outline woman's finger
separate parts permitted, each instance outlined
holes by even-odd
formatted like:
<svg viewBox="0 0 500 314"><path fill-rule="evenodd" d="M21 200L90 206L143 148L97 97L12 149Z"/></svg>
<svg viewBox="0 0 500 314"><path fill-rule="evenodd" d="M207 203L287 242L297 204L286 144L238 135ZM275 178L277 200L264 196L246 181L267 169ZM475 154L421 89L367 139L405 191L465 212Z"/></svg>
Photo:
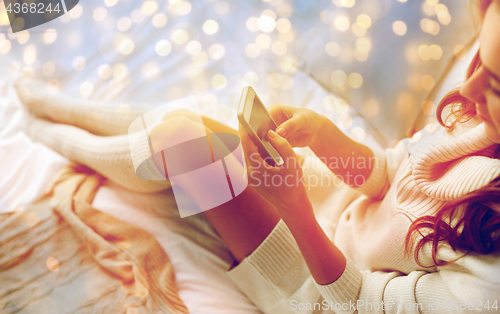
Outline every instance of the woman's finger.
<svg viewBox="0 0 500 314"><path fill-rule="evenodd" d="M296 168L297 162L295 153L293 149L287 140L282 137L275 132L271 130L268 133L268 137L272 145L280 155L284 162L284 167L288 169L292 169Z"/></svg>
<svg viewBox="0 0 500 314"><path fill-rule="evenodd" d="M263 160L260 156L258 152L257 148L248 134L243 130L241 126L240 126L239 130L241 142L244 153L244 155L248 165L249 165L254 169L259 169L262 164Z"/></svg>
<svg viewBox="0 0 500 314"><path fill-rule="evenodd" d="M280 124L287 120L290 117L288 117L284 114L283 109L281 105L274 105L270 107L269 106L268 110L273 120L278 124Z"/></svg>
<svg viewBox="0 0 500 314"><path fill-rule="evenodd" d="M299 129L301 124L301 120L300 115L298 115L284 122L277 127L276 132L279 135L284 138L288 137L292 135Z"/></svg>

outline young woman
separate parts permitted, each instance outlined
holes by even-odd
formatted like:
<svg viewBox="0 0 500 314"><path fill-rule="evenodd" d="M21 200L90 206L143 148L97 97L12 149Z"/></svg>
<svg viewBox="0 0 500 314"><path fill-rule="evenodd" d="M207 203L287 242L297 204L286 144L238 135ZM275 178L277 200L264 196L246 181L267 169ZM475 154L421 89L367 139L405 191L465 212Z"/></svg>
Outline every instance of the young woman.
<svg viewBox="0 0 500 314"><path fill-rule="evenodd" d="M279 106L272 107L270 111L279 126L276 132L268 132L269 140L286 162L282 167L267 167L247 134L240 130L250 184L242 193L232 200L204 213L225 242L236 260L228 274L264 313L311 312L391 312L440 313L479 310L498 310L500 295L500 113L500 0L478 0L483 21L480 36L480 50L471 64L465 85L444 98L438 108L437 116L442 127L432 125L384 152L376 152L349 139L326 118L310 110ZM57 126L38 120L31 125L31 136L73 159L82 162L130 188L146 191L155 191L168 187L163 183L149 183L130 176L130 160L103 157L97 154L81 154L83 140L98 142L92 135L74 131L71 141L64 142L60 137L69 126ZM318 223L304 186L301 182L302 171L292 148L309 146L340 178L355 178L359 180L345 180L346 185L334 189L338 202L331 210L339 213L334 238L330 239ZM210 132L236 132L205 118L202 125L193 121L188 115L178 114L155 129L154 133L163 135L203 128ZM58 109L74 112L56 117L58 111L47 110L30 100L21 86L19 91L24 103L39 115L66 123L84 123L88 131L94 131L82 116L91 114L62 107ZM293 177L298 184L276 186L259 184L267 176ZM344 160L353 156L365 161L362 168L347 162L345 167L331 166L329 159ZM180 186L201 204L206 196L197 194L195 183L185 182ZM106 139L107 143L123 140L119 137Z"/></svg>

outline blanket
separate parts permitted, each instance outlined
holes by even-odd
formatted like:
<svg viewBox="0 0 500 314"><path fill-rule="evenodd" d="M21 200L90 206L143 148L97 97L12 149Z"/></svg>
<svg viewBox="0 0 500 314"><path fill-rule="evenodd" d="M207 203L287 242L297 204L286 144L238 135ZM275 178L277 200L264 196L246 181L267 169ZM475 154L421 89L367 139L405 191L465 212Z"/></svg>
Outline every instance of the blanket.
<svg viewBox="0 0 500 314"><path fill-rule="evenodd" d="M189 312L177 293L174 272L168 257L156 239L147 232L91 207L92 200L105 178L82 165L72 164L65 167L45 194L38 200L21 211L0 215L0 308L0 312L21 313L181 313Z"/></svg>

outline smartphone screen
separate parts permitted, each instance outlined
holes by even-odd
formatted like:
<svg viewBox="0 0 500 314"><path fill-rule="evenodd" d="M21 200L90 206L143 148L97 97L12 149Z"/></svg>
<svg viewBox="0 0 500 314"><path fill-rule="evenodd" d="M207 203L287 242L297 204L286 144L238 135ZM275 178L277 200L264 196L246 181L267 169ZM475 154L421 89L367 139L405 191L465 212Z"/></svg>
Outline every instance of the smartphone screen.
<svg viewBox="0 0 500 314"><path fill-rule="evenodd" d="M250 125L257 135L261 140L269 152L276 158L280 158L277 152L268 140L267 135L267 131L271 130L275 131L276 127L273 121L265 109L263 104L259 101L258 97L254 97L254 101L249 121Z"/></svg>

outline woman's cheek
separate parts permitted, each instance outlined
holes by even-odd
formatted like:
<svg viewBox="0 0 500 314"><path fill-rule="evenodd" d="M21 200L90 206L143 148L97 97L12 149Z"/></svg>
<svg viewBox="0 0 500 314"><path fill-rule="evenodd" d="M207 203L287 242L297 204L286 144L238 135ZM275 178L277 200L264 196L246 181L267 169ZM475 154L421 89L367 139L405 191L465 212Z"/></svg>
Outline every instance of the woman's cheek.
<svg viewBox="0 0 500 314"><path fill-rule="evenodd" d="M488 112L493 123L492 127L494 127L497 134L497 138L499 138L500 140L500 96L499 96L494 92L490 90L485 93L485 95Z"/></svg>

